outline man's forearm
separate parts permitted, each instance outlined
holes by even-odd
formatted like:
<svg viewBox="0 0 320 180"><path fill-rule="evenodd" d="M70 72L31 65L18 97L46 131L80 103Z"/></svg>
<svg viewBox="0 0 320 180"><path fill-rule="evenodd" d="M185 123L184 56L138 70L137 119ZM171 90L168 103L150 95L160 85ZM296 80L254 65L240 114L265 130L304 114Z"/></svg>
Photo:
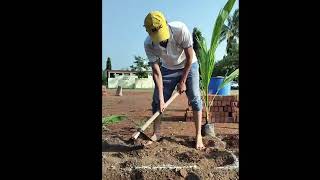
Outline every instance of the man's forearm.
<svg viewBox="0 0 320 180"><path fill-rule="evenodd" d="M159 99L159 100L163 100L163 88L162 75L157 73L153 73L153 79L155 83L156 87L158 87Z"/></svg>

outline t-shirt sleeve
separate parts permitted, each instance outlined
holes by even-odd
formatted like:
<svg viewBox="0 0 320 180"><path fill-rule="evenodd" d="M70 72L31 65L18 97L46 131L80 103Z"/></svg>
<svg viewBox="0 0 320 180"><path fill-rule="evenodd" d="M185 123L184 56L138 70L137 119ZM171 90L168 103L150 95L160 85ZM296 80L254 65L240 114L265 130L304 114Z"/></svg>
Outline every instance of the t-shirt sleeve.
<svg viewBox="0 0 320 180"><path fill-rule="evenodd" d="M179 43L182 47L183 48L188 48L193 46L193 42L192 35L185 24L182 23L181 28L181 30L179 40L180 42Z"/></svg>

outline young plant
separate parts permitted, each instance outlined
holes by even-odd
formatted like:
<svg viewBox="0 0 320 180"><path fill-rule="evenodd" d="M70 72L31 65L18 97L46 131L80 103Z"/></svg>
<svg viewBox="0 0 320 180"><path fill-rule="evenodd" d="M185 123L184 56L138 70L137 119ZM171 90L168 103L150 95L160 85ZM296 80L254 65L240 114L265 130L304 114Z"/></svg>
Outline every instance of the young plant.
<svg viewBox="0 0 320 180"><path fill-rule="evenodd" d="M122 115L113 115L111 116L110 116L102 118L102 125L107 125L119 122L125 119L126 118L127 118L126 116Z"/></svg>
<svg viewBox="0 0 320 180"><path fill-rule="evenodd" d="M223 9L221 9L215 22L211 39L211 43L209 49L207 47L205 41L205 39L199 39L199 37L196 37L197 40L200 48L199 49L199 56L201 75L201 85L202 97L203 97L206 110L206 119L208 122L209 118L209 111L211 103L209 103L208 96L208 89L212 73L214 69L215 61L215 52L218 45L221 34L222 28L235 2L235 0L228 0ZM225 78L225 80L229 80L231 78ZM227 83L221 83L224 85ZM220 89L224 87L220 86Z"/></svg>

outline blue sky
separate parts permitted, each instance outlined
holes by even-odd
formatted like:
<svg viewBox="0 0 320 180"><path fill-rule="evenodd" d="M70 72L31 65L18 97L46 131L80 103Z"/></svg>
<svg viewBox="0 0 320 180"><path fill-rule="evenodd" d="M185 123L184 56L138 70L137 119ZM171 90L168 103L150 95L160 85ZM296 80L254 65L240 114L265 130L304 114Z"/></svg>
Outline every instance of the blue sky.
<svg viewBox="0 0 320 180"><path fill-rule="evenodd" d="M102 0L102 23L102 66L105 70L106 61L107 57L110 57L112 62L112 69L120 69L127 68L134 63L134 55L146 57L143 44L146 37L148 35L143 26L144 19L148 12L155 10L159 10L163 12L168 22L173 21L181 21L185 23L192 34L193 27L197 27L202 33L208 44L211 39L212 30L214 25L214 22L220 10L228 0L203 0L199 1L193 0ZM219 61L222 58L225 53L226 42L222 42L216 50L216 56ZM233 8L232 12L239 7L237 0Z"/></svg>

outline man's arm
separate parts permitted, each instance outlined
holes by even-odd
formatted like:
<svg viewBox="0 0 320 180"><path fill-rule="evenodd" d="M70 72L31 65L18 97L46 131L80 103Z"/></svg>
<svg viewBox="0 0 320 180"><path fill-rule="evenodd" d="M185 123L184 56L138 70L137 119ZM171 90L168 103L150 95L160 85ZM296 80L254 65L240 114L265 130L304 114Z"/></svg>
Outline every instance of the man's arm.
<svg viewBox="0 0 320 180"><path fill-rule="evenodd" d="M185 67L184 66L182 77L178 85L178 90L180 93L184 93L182 92L186 91L186 81L191 68L192 61L193 55L193 48L191 47L187 47L189 48L185 48L184 51L186 56L186 60Z"/></svg>
<svg viewBox="0 0 320 180"><path fill-rule="evenodd" d="M164 100L163 91L163 86L162 75L160 69L160 67L158 63L153 63L152 66L153 75L153 79L155 83L156 87L158 87L159 98L160 104L160 112L163 112L164 107L165 108L164 104L165 104Z"/></svg>

